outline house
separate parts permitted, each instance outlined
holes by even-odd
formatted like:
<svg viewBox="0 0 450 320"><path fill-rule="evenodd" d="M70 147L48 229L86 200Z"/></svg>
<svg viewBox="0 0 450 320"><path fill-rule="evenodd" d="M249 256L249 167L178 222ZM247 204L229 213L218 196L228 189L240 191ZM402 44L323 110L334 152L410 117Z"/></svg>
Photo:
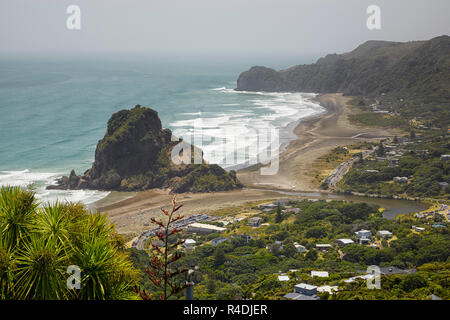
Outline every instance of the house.
<svg viewBox="0 0 450 320"><path fill-rule="evenodd" d="M289 276L285 275L278 275L278 280L282 282L284 281L288 281L290 280Z"/></svg>
<svg viewBox="0 0 450 320"><path fill-rule="evenodd" d="M437 228L445 228L446 226L442 224L440 224L436 223L431 226L436 229Z"/></svg>
<svg viewBox="0 0 450 320"><path fill-rule="evenodd" d="M294 243L294 247L296 248L297 252L304 253L307 251L305 247L297 243Z"/></svg>
<svg viewBox="0 0 450 320"><path fill-rule="evenodd" d="M183 244L183 247L187 250L185 251L190 251L195 249L196 241L192 239L186 239Z"/></svg>
<svg viewBox="0 0 450 320"><path fill-rule="evenodd" d="M311 271L311 277L329 277L329 273L326 271Z"/></svg>
<svg viewBox="0 0 450 320"><path fill-rule="evenodd" d="M296 214L300 213L301 209L299 208L289 208L284 210L281 212L286 213L292 213Z"/></svg>
<svg viewBox="0 0 450 320"><path fill-rule="evenodd" d="M337 239L336 241L339 246L339 247L343 247L350 244L354 244L354 241L351 239Z"/></svg>
<svg viewBox="0 0 450 320"><path fill-rule="evenodd" d="M425 231L425 228L421 227L412 226L412 229L418 232L422 232Z"/></svg>
<svg viewBox="0 0 450 320"><path fill-rule="evenodd" d="M446 161L450 160L450 155L441 155L440 158L442 161Z"/></svg>
<svg viewBox="0 0 450 320"><path fill-rule="evenodd" d="M220 237L218 238L212 239L211 242L212 245L217 245L224 242L229 240L228 238L224 237Z"/></svg>
<svg viewBox="0 0 450 320"><path fill-rule="evenodd" d="M274 209L277 208L277 205L270 203L272 204L262 204L257 207L261 210L268 209L269 211Z"/></svg>
<svg viewBox="0 0 450 320"><path fill-rule="evenodd" d="M263 218L257 217L252 217L248 219L247 225L250 226L255 227L259 227L261 224L263 220L261 219Z"/></svg>
<svg viewBox="0 0 450 320"><path fill-rule="evenodd" d="M359 241L360 244L370 244L371 240L372 239L366 238L360 238Z"/></svg>
<svg viewBox="0 0 450 320"><path fill-rule="evenodd" d="M275 252L281 250L283 250L284 247L281 241L274 241L276 242L270 245L266 246L266 250L268 250L270 252Z"/></svg>
<svg viewBox="0 0 450 320"><path fill-rule="evenodd" d="M441 187L441 189L444 189L448 187L446 186L450 185L446 182L439 182L439 184Z"/></svg>
<svg viewBox="0 0 450 320"><path fill-rule="evenodd" d="M394 182L401 183L407 183L408 181L408 177L402 177L396 176L398 177L394 177L393 180Z"/></svg>
<svg viewBox="0 0 450 320"><path fill-rule="evenodd" d="M303 294L309 296L311 296L317 294L317 286L311 285L305 283L301 283L294 286L294 292L296 293Z"/></svg>
<svg viewBox="0 0 450 320"><path fill-rule="evenodd" d="M284 294L284 298L292 300L320 300L320 297L314 294L315 295L306 295L294 292L292 292L285 295Z"/></svg>
<svg viewBox="0 0 450 320"><path fill-rule="evenodd" d="M188 232L199 233L203 233L222 232L226 231L226 228L220 227L214 225L198 223L193 223L189 225L188 226Z"/></svg>
<svg viewBox="0 0 450 320"><path fill-rule="evenodd" d="M320 293L327 292L330 294L332 294L338 291L338 286L333 286L325 285L317 288L317 292L322 292Z"/></svg>
<svg viewBox="0 0 450 320"><path fill-rule="evenodd" d="M321 250L325 251L331 248L332 248L331 244L316 244L316 248L319 250Z"/></svg>
<svg viewBox="0 0 450 320"><path fill-rule="evenodd" d="M356 232L355 231L356 236L360 239L362 238L366 238L370 239L372 236L371 232L370 230L366 230L362 229L364 230L360 230Z"/></svg>
<svg viewBox="0 0 450 320"><path fill-rule="evenodd" d="M390 238L394 235L389 231L385 230L381 230L377 232L377 235L382 238Z"/></svg>

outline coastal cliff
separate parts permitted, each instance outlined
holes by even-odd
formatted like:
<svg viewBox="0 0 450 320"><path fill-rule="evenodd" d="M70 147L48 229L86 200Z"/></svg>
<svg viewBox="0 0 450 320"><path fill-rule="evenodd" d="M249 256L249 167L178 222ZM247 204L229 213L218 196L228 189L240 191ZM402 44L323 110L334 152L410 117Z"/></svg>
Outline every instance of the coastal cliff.
<svg viewBox="0 0 450 320"><path fill-rule="evenodd" d="M449 99L450 59L450 37L445 35L426 41L415 41L406 43L383 41L368 41L361 45L351 52L342 54L330 54L318 60L315 64L299 65L283 70L278 71L265 67L255 66L239 75L236 91L276 91L330 93L340 92L346 95L375 95L392 92L405 96L412 95L416 96L425 95Z"/></svg>
<svg viewBox="0 0 450 320"><path fill-rule="evenodd" d="M172 133L169 129L163 129L157 112L149 108L138 105L130 110L122 110L114 113L109 120L104 138L98 142L95 153L95 160L91 168L86 171L82 176L77 175L73 169L69 176L64 176L57 180L57 184L48 187L48 189L88 189L126 191L134 191L155 188L170 188L173 193L223 191L241 187L234 171L228 172L217 165L209 165L202 160L202 164L174 164L170 158L172 150L179 142L171 141ZM189 145L192 150L195 148Z"/></svg>

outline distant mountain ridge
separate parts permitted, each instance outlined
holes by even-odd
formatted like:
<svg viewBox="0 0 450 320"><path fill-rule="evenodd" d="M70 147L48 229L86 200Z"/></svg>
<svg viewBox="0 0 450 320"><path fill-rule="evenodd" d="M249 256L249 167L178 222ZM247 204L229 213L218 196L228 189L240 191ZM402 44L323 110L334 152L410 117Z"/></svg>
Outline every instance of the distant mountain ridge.
<svg viewBox="0 0 450 320"><path fill-rule="evenodd" d="M239 75L236 91L276 91L328 93L341 92L345 95L374 95L393 92L400 95L431 95L447 102L450 97L449 91L450 85L450 36L444 35L425 41L400 42L380 41L368 41L362 44L352 51L344 54L330 54L320 59L314 64L294 66L284 70L277 71L268 67L255 66Z"/></svg>

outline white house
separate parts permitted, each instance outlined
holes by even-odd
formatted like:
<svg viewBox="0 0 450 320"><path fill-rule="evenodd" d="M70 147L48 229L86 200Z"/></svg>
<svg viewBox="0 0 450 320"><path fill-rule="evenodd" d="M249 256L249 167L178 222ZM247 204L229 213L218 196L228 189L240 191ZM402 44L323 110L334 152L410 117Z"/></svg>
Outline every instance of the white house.
<svg viewBox="0 0 450 320"><path fill-rule="evenodd" d="M325 251L331 248L332 248L331 244L316 244L316 247L317 249Z"/></svg>
<svg viewBox="0 0 450 320"><path fill-rule="evenodd" d="M260 226L262 222L262 218L258 217L252 217L248 219L247 225L255 227L259 227Z"/></svg>
<svg viewBox="0 0 450 320"><path fill-rule="evenodd" d="M329 273L326 271L311 271L311 277L329 277Z"/></svg>
<svg viewBox="0 0 450 320"><path fill-rule="evenodd" d="M425 228L421 227L412 226L412 229L418 232L422 232L425 231Z"/></svg>
<svg viewBox="0 0 450 320"><path fill-rule="evenodd" d="M381 230L377 232L377 234L379 237L386 238L390 238L394 235L389 231L385 230Z"/></svg>
<svg viewBox="0 0 450 320"><path fill-rule="evenodd" d="M329 292L327 293L332 294L338 291L338 286L334 286L324 285L325 286L321 286L317 288L317 291L320 292Z"/></svg>
<svg viewBox="0 0 450 320"><path fill-rule="evenodd" d="M337 239L336 241L339 246L342 247L343 247L350 244L354 244L354 241L351 239Z"/></svg>
<svg viewBox="0 0 450 320"><path fill-rule="evenodd" d="M220 227L214 225L198 223L193 223L189 225L188 226L188 232L203 233L222 232L226 231L226 228Z"/></svg>
<svg viewBox="0 0 450 320"><path fill-rule="evenodd" d="M305 247L297 243L294 243L294 247L296 248L297 252L304 253L307 251Z"/></svg>
<svg viewBox="0 0 450 320"><path fill-rule="evenodd" d="M183 247L187 250L185 251L189 251L195 249L196 243L196 241L192 239L186 239L183 244Z"/></svg>
<svg viewBox="0 0 450 320"><path fill-rule="evenodd" d="M278 280L282 282L284 281L288 281L290 280L289 276L285 275L278 275Z"/></svg>
<svg viewBox="0 0 450 320"><path fill-rule="evenodd" d="M356 232L355 233L356 235L359 239L364 238L369 239L373 236L372 235L370 230L360 230Z"/></svg>

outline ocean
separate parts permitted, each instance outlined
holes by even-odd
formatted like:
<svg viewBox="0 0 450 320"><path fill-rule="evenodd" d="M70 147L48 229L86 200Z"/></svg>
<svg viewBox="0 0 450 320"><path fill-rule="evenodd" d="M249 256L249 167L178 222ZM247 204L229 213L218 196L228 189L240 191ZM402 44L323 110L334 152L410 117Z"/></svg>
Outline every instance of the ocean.
<svg viewBox="0 0 450 320"><path fill-rule="evenodd" d="M59 200L80 201L89 204L108 196L108 192L88 190L60 191L44 189L48 185L54 183L55 178L69 173L72 168L80 175L92 165L97 142L104 136L108 119L116 111L130 108L137 104L150 107L157 111L164 127L173 130L174 134L188 141L200 129L205 138L202 147L206 161L230 168L234 167L223 161L226 154L235 151L237 139L240 148L247 148L250 158L256 155L252 148L258 140L260 129L272 129L280 131L279 146L286 145L293 136L287 125L302 118L324 111L322 107L311 99L316 95L309 93L282 93L238 92L234 90L239 73L253 66L248 61L194 60L185 59L105 58L53 58L1 57L0 62L0 185L34 185L38 197L42 202ZM292 60L281 62L275 60L266 64L281 68L294 64ZM237 156L235 165L242 165L244 160ZM230 132L235 134L235 140L229 138Z"/></svg>

